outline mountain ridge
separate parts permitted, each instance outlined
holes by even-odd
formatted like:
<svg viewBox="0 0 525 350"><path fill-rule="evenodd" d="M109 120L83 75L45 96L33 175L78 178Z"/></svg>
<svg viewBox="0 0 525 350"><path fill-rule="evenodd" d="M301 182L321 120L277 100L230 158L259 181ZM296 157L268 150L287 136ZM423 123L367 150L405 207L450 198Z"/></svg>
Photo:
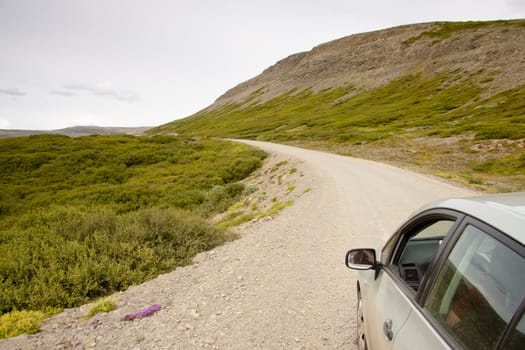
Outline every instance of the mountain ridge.
<svg viewBox="0 0 525 350"><path fill-rule="evenodd" d="M76 137L94 135L112 135L117 134L140 135L152 127L111 127L89 126L75 126L60 129L50 130L33 130L11 129L0 129L0 138L19 137L43 134L58 134L72 137Z"/></svg>
<svg viewBox="0 0 525 350"><path fill-rule="evenodd" d="M413 71L438 72L462 68L468 65L468 70L483 69L503 69L490 86L495 92L516 87L515 82L524 82L524 74L516 71L514 63L501 67L500 62L502 54L495 51L504 51L507 62L515 62L525 66L523 47L519 45L525 42L523 29L524 21L512 21L480 22L435 22L407 25L365 33L355 34L321 44L308 51L290 55L264 70L261 74L234 87L221 96L205 110L213 109L228 103L240 101L263 87L264 93L260 101L265 101L295 88L299 90L311 88L315 91L352 84L360 89L376 88ZM512 78L516 73L520 74L518 78ZM433 42L440 40L440 46Z"/></svg>

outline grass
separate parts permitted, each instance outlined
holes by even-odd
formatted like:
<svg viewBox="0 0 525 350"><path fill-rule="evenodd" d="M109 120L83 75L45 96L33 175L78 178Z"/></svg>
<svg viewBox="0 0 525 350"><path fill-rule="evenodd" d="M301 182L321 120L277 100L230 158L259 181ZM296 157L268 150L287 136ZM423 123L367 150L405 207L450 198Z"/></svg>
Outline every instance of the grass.
<svg viewBox="0 0 525 350"><path fill-rule="evenodd" d="M525 87L507 91L487 99L481 97L482 90L477 82L484 72L470 73L458 70L428 77L420 73L405 76L377 89L358 93L349 98L343 98L355 89L348 87L321 91L317 93L307 90L292 95L286 94L259 105L229 105L157 128L155 132L176 132L194 135L252 138L273 141L318 140L345 143L356 143L371 142L390 137L392 133L414 136L447 136L474 132L478 139L507 138L517 139L525 136L524 129L514 127L523 124ZM207 123L212 118L215 123Z"/></svg>
<svg viewBox="0 0 525 350"><path fill-rule="evenodd" d="M285 202L279 202L277 201L273 204L271 208L266 211L259 213L258 216L260 218L264 218L270 216L274 216L285 208L293 205L294 203L292 200Z"/></svg>
<svg viewBox="0 0 525 350"><path fill-rule="evenodd" d="M449 38L456 33L460 33L466 30L475 30L496 25L499 30L503 26L525 26L525 21L521 20L500 20L498 21L477 21L455 22L442 22L438 23L437 27L429 31L425 31L414 37L407 39L403 44L409 45L415 43L415 42L424 38L429 38L433 39L433 45L443 40Z"/></svg>
<svg viewBox="0 0 525 350"><path fill-rule="evenodd" d="M116 309L117 305L116 304L113 300L109 299L104 299L98 302L91 308L86 316L86 318L91 318L97 314L100 313L107 313Z"/></svg>
<svg viewBox="0 0 525 350"><path fill-rule="evenodd" d="M524 173L525 165L525 153L522 153L500 158L495 158L479 163L473 164L473 169L483 173L512 176L513 175L519 175Z"/></svg>
<svg viewBox="0 0 525 350"><path fill-rule="evenodd" d="M237 226L250 221L254 219L256 216L253 212L251 213L245 213L244 211L240 210L231 213L227 216L218 222L218 226L224 229L227 229L231 227Z"/></svg>
<svg viewBox="0 0 525 350"><path fill-rule="evenodd" d="M41 135L28 137L0 140L0 251L0 313L2 317L2 335L9 336L17 329L21 332L32 332L30 325L45 316L50 308L54 310L77 306L150 279L188 263L197 252L212 248L236 237L224 229L211 223L210 219L240 199L246 189L240 181L261 166L265 153L243 145L215 140L169 137L95 136L76 138L53 135Z"/></svg>
<svg viewBox="0 0 525 350"><path fill-rule="evenodd" d="M432 173L443 171L454 173L478 173L489 176L486 181L491 184L490 173L509 174L504 180L511 188L525 189L525 184L519 176L513 175L525 172L521 159L524 153L523 148L510 149L509 159L498 161L501 156L494 152L474 152L470 149L477 144L497 140L520 140L525 138L525 85L489 96L484 94L483 81L496 74L488 70L466 71L458 69L431 75L419 72L407 75L373 90L357 90L353 85L314 92L309 89L301 91L294 90L262 103L253 103L254 95L243 102L228 104L213 110L206 110L188 118L163 125L151 131L158 134L176 132L180 134L254 139L293 144L423 168ZM463 140L452 148L440 142L440 148L424 145L420 140L458 138ZM479 24L463 24L446 29L448 34L465 26L475 27ZM454 159L450 152L460 152L461 159ZM403 147L413 148L414 153L403 152ZM490 161L499 163L489 171ZM391 149L397 150L389 155Z"/></svg>
<svg viewBox="0 0 525 350"><path fill-rule="evenodd" d="M29 334L33 334L37 332L41 323L41 322L49 315L42 311L29 311L25 310L19 311L15 310L7 314L0 315L0 339L12 337L24 333Z"/></svg>

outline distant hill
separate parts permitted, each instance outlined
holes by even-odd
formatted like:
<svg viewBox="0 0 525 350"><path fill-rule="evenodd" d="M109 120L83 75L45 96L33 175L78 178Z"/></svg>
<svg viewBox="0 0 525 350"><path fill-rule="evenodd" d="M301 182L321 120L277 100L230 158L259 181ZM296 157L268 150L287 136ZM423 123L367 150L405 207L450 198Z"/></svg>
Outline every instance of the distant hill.
<svg viewBox="0 0 525 350"><path fill-rule="evenodd" d="M77 127L72 127L61 129L45 131L41 130L18 130L0 129L0 138L14 137L27 136L41 134L58 134L74 137L94 135L126 134L135 135L140 135L152 127L109 127L87 126L75 126Z"/></svg>
<svg viewBox="0 0 525 350"><path fill-rule="evenodd" d="M409 25L368 33L353 35L317 46L310 51L292 55L278 62L259 75L229 90L210 106L192 116L151 129L147 133L170 133L203 136L244 138L290 143L414 167L483 188L491 187L499 191L525 189L525 26L525 20L487 22L443 22Z"/></svg>

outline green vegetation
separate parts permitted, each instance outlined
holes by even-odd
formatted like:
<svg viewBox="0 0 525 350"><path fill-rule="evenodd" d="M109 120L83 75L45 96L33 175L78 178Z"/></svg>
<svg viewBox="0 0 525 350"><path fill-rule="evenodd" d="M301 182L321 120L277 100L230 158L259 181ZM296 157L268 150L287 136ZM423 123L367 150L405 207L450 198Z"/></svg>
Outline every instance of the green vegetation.
<svg viewBox="0 0 525 350"><path fill-rule="evenodd" d="M92 317L99 313L106 313L114 310L117 306L115 302L109 299L103 299L90 309L90 310L86 316L87 318L91 318Z"/></svg>
<svg viewBox="0 0 525 350"><path fill-rule="evenodd" d="M241 210L239 210L231 213L220 221L219 220L218 226L224 229L227 229L231 227L240 225L246 222L250 221L255 218L255 214L251 213L245 213Z"/></svg>
<svg viewBox="0 0 525 350"><path fill-rule="evenodd" d="M242 185L235 183L260 166L263 155L256 151L250 151L247 147L210 140L197 140L169 137L140 138L129 136L95 136L72 139L63 136L44 135L17 139L8 139L0 141L0 180L3 186L0 199L0 214L10 216L19 215L52 204L73 206L84 204L106 206L118 213L124 213L153 206L172 207L190 210L197 210L206 215L225 209L221 203L223 199L237 196L243 191Z"/></svg>
<svg viewBox="0 0 525 350"><path fill-rule="evenodd" d="M491 174L506 175L510 176L515 175L523 174L525 167L525 153L522 152L521 154L517 154L505 157L499 158L490 159L481 163L473 165L473 168L478 171Z"/></svg>
<svg viewBox="0 0 525 350"><path fill-rule="evenodd" d="M409 45L425 37L434 39L433 43L435 44L445 39L450 37L454 34L467 30L475 30L495 25L499 25L496 27L501 30L501 25L510 26L525 26L525 21L521 20L500 20L498 21L478 21L456 22L440 22L436 28L432 30L422 32L418 36L412 37L403 42L408 45Z"/></svg>
<svg viewBox="0 0 525 350"><path fill-rule="evenodd" d="M518 140L525 138L525 85L493 95L485 95L484 84L497 73L482 69L472 72L457 70L427 76L423 72L407 75L375 89L359 90L351 86L324 90L315 92L309 89L302 91L293 90L263 103L255 103L256 92L242 103L231 103L212 110L207 110L191 117L164 125L152 130L153 133L176 132L180 134L255 139L294 144L375 159L391 161L428 168L434 173L439 172L459 173L484 172L486 168L478 164L501 157L500 153L493 151L483 155L471 149L474 144L503 139ZM505 179L515 183L496 190L525 189L524 166L519 160L525 152L523 148L510 149L511 158L498 164L504 164L508 169L500 172L517 174L512 178ZM441 148L421 144L422 139L444 139L451 137L461 137L454 149L440 142ZM457 160L451 155L454 151L462 154Z"/></svg>
<svg viewBox="0 0 525 350"><path fill-rule="evenodd" d="M471 73L458 70L426 78L422 73L405 76L377 89L357 92L353 87L331 89L314 93L310 90L288 93L261 104L231 104L159 127L154 132L176 131L184 134L250 138L274 141L311 140L350 143L370 142L389 137L393 134L413 136L447 136L461 134L475 133L478 139L507 138L517 139L525 137L525 129L516 127L525 122L525 86L485 99L481 98L481 87L476 82L485 75L483 71ZM213 126L209 121L214 120Z"/></svg>
<svg viewBox="0 0 525 350"><path fill-rule="evenodd" d="M0 315L0 339L12 337L24 333L29 334L33 334L37 332L42 321L47 317L57 311L53 309L51 312L37 311L29 311L25 310L19 311L15 310L7 314Z"/></svg>
<svg viewBox="0 0 525 350"><path fill-rule="evenodd" d="M277 202L268 210L258 214L259 218L262 218L275 215L285 208L294 205L293 201L289 201L285 202Z"/></svg>
<svg viewBox="0 0 525 350"><path fill-rule="evenodd" d="M0 314L20 310L35 311L76 306L144 281L188 263L196 253L213 247L233 238L231 234L209 223L208 219L232 205L244 192L244 184L237 183L259 167L266 154L243 145L213 140L199 140L182 137L167 137L97 136L74 138L52 135L42 135L0 140L0 251ZM14 313L2 320L18 320L21 314ZM41 313L29 313L31 320Z"/></svg>

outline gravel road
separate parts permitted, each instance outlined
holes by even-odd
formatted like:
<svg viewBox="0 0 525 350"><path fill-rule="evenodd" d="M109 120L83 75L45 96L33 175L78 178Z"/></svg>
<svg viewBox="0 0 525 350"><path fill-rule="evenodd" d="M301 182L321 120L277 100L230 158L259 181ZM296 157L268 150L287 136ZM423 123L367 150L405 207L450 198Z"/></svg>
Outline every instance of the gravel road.
<svg viewBox="0 0 525 350"><path fill-rule="evenodd" d="M295 203L270 220L262 220L239 226L241 238L195 257L195 263L113 296L120 308L106 314L100 314L88 320L83 317L87 312L88 306L68 310L48 320L37 335L25 335L0 341L1 349L211 349L354 349L355 274L344 266L344 254L351 247L379 247L414 210L429 201L445 197L471 195L475 193L435 179L383 164L280 145L243 140L283 159L292 159L303 176L298 177L296 187L306 189ZM126 322L121 319L126 315L155 304L161 304L161 310L148 317Z"/></svg>

